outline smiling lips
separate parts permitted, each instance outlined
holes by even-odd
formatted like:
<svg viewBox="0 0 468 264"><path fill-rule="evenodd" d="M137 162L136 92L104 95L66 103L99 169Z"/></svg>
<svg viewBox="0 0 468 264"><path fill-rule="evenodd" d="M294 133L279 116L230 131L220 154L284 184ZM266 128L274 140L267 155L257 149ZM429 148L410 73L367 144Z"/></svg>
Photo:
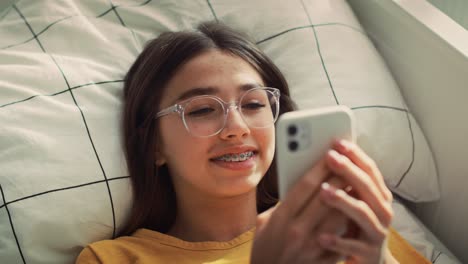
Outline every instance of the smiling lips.
<svg viewBox="0 0 468 264"><path fill-rule="evenodd" d="M235 170L246 170L251 169L256 166L256 161L258 154L258 152L255 148L247 146L237 146L239 147L229 148L225 149L215 157L209 160L217 165L226 169Z"/></svg>
<svg viewBox="0 0 468 264"><path fill-rule="evenodd" d="M246 152L235 154L227 154L217 158L214 159L216 160L228 162L241 162L247 160L254 155L254 152L252 151L248 151Z"/></svg>

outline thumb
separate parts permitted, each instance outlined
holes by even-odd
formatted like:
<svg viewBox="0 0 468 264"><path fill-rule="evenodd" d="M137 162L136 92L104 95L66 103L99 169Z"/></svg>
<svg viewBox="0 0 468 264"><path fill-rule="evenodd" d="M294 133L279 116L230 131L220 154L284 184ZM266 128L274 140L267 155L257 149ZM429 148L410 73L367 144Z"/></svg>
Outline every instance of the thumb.
<svg viewBox="0 0 468 264"><path fill-rule="evenodd" d="M256 225L257 231L261 231L268 223L272 215L276 208L276 206L274 206L263 212L258 215L257 218Z"/></svg>

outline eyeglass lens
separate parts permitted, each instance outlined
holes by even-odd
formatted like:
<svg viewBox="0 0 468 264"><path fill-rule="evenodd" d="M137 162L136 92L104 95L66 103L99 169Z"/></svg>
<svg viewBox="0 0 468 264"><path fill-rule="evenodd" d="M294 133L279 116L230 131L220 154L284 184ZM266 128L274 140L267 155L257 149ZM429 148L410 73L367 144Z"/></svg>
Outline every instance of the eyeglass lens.
<svg viewBox="0 0 468 264"><path fill-rule="evenodd" d="M184 121L191 134L198 136L209 136L217 133L224 127L226 115L223 103L213 97L198 97L190 101L184 108ZM242 96L238 106L243 119L250 128L262 128L270 126L274 123L277 117L277 99L271 90L264 89L251 89Z"/></svg>

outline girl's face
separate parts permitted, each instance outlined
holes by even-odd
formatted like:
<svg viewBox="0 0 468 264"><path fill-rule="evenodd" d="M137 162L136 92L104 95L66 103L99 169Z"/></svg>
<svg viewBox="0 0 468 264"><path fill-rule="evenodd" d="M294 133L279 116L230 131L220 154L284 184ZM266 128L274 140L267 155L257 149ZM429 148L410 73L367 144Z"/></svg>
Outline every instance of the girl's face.
<svg viewBox="0 0 468 264"><path fill-rule="evenodd" d="M157 150L159 159L155 162L159 164L167 163L174 185L177 194L198 195L193 197L232 197L247 194L254 194L257 185L271 164L274 154L275 134L274 125L260 129L252 129L248 127L237 110L231 108L228 114L225 127L219 134L209 137L202 138L192 136L185 128L182 120L178 114L172 114L159 118L160 131L159 138L161 148ZM181 67L165 88L161 103L161 110L187 98L203 94L209 94L217 96L226 102L238 101L247 88L258 86L264 86L262 79L252 66L240 58L218 50L212 50L197 56ZM228 154L239 154L242 153L254 154L248 160L241 162L216 159Z"/></svg>

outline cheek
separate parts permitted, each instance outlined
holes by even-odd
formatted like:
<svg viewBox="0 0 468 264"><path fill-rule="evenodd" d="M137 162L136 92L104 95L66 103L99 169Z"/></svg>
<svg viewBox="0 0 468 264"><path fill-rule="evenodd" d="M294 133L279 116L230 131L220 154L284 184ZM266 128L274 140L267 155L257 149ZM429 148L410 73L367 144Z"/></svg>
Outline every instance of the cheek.
<svg viewBox="0 0 468 264"><path fill-rule="evenodd" d="M180 122L171 116L161 120L160 125L160 137L161 147L160 151L169 164L173 163L175 157L179 156L183 153L180 149L185 145L190 143L187 139L188 136L183 125L179 124Z"/></svg>
<svg viewBox="0 0 468 264"><path fill-rule="evenodd" d="M188 133L180 120L172 120L168 118L167 120L162 120L160 124L161 137L160 137L162 144L161 152L166 160L170 168L181 168L185 167L196 160L199 157L203 157L202 153L204 152L205 148L203 142L200 142Z"/></svg>
<svg viewBox="0 0 468 264"><path fill-rule="evenodd" d="M269 166L272 162L275 150L275 130L276 129L272 128L271 129L267 129L258 135L258 141L261 147L264 154L264 158L267 166Z"/></svg>

